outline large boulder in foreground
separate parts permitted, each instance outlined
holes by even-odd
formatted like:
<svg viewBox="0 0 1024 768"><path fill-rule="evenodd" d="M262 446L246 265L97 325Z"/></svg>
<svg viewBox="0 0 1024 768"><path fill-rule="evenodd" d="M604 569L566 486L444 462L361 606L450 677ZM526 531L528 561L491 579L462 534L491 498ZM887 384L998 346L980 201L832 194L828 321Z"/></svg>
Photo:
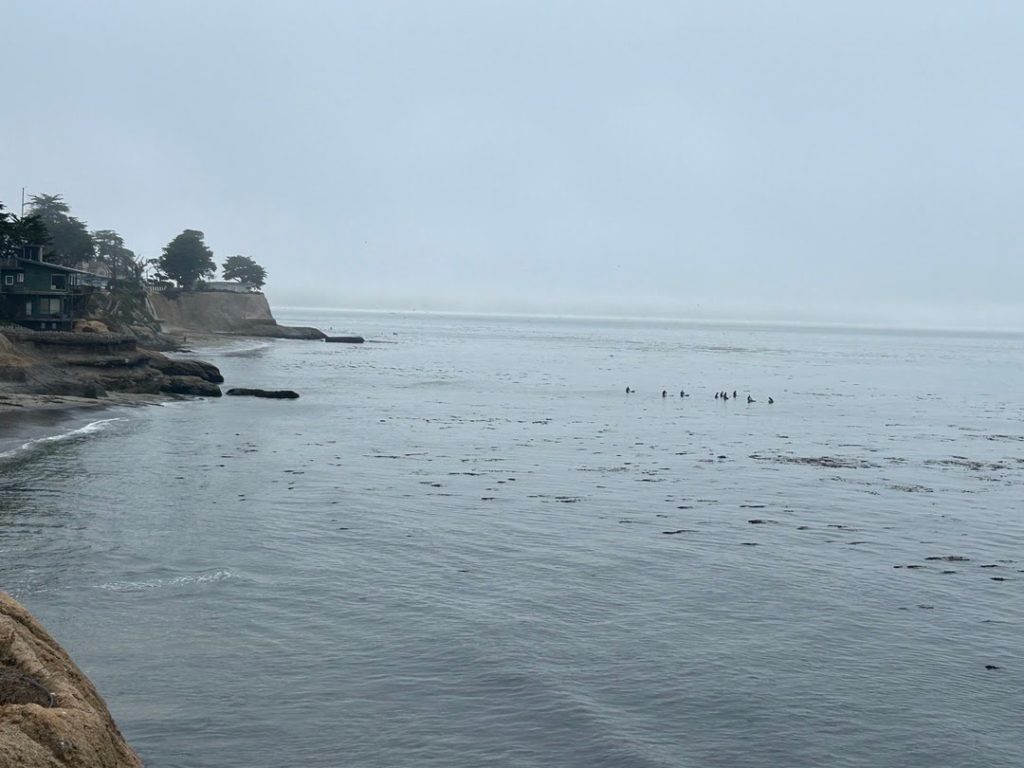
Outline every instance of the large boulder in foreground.
<svg viewBox="0 0 1024 768"><path fill-rule="evenodd" d="M142 762L124 740L99 693L59 645L21 605L8 595L0 592L0 768L141 768Z"/></svg>

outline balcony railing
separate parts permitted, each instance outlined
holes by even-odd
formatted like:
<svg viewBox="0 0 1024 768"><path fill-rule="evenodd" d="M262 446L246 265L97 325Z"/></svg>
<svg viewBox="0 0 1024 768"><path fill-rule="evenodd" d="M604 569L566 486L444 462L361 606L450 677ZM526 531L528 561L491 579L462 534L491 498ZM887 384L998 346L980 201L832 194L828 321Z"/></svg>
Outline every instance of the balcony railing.
<svg viewBox="0 0 1024 768"><path fill-rule="evenodd" d="M45 288L43 289L28 287L26 283L16 283L12 284L0 284L0 292L4 293L19 294L28 294L41 295L45 294L62 295L68 295L74 292L74 288Z"/></svg>

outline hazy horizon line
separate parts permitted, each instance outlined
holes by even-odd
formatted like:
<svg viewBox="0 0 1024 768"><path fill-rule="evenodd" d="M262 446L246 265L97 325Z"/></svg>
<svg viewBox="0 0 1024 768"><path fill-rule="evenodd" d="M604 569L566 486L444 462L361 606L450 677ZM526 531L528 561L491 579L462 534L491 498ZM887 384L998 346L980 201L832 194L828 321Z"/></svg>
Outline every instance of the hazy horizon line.
<svg viewBox="0 0 1024 768"><path fill-rule="evenodd" d="M661 315L600 314L570 312L539 312L508 310L498 311L380 307L305 306L281 303L276 309L282 311L296 310L356 314L379 314L424 315L446 317L569 320L609 321L643 323L667 323L714 326L793 328L831 330L851 330L875 332L907 332L940 334L1023 336L1024 328L922 325L828 320L823 319L805 320L783 319L747 319L728 317L719 318Z"/></svg>

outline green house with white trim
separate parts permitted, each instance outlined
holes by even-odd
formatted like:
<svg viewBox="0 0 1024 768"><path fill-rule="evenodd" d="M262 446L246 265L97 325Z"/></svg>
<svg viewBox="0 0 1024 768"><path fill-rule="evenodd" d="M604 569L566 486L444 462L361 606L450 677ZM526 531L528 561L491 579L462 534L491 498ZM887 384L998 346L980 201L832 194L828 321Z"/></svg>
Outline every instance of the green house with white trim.
<svg viewBox="0 0 1024 768"><path fill-rule="evenodd" d="M6 320L37 330L71 330L85 277L91 275L82 271L42 261L41 254L42 249L38 246L24 246L22 257L0 258L0 320Z"/></svg>

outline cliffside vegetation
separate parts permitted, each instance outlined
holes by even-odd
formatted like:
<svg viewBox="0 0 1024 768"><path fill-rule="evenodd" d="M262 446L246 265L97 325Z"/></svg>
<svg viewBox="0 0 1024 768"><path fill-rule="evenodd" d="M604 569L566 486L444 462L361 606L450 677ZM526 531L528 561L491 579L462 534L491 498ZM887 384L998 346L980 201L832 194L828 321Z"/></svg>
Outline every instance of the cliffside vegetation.
<svg viewBox="0 0 1024 768"><path fill-rule="evenodd" d="M182 288L191 289L204 277L212 276L217 272L212 251L205 245L203 232L196 230L186 229L169 242L164 248L162 256L158 259L158 265L162 274L178 283Z"/></svg>
<svg viewBox="0 0 1024 768"><path fill-rule="evenodd" d="M265 283L266 279L266 270L250 258L240 255L236 255L227 258L223 266L223 275L226 280L236 280L260 289Z"/></svg>
<svg viewBox="0 0 1024 768"><path fill-rule="evenodd" d="M19 216L9 212L0 201L0 258L19 256L23 245L42 245L44 261L84 270L108 278L113 289L130 283L133 291L137 286L172 281L185 290L201 288L205 280L215 276L217 269L211 249L204 243L204 232L186 228L165 246L161 257L145 260L127 247L124 238L114 229L89 230L87 223L74 215L61 194L38 194L29 197L27 214ZM223 267L223 278L259 289L266 283L267 271L249 256L236 255L226 258Z"/></svg>

